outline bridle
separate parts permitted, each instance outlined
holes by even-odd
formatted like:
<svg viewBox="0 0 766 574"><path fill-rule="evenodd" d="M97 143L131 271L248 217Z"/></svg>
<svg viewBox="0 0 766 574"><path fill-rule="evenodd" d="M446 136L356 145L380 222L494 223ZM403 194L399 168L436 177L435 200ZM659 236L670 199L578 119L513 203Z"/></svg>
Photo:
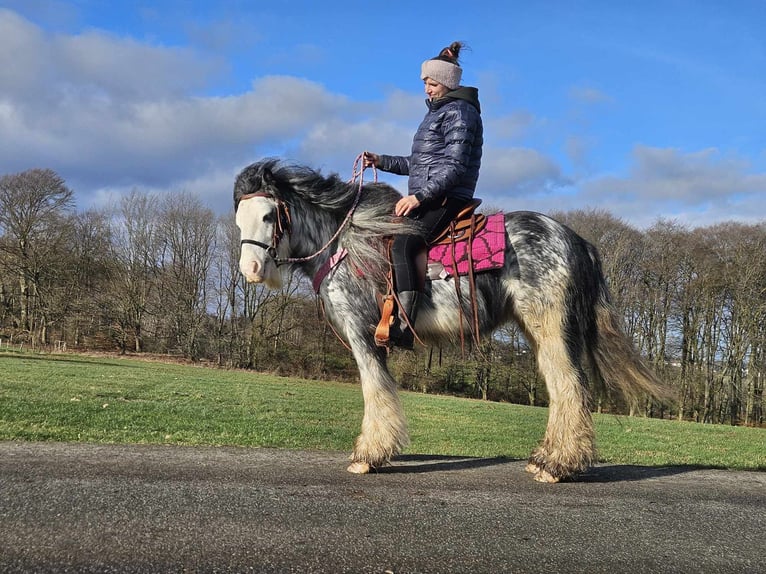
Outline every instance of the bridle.
<svg viewBox="0 0 766 574"><path fill-rule="evenodd" d="M291 217L289 209L286 203L272 194L267 192L256 192L239 197L238 204L245 200L258 197L275 200L276 204L277 216L272 235L272 240L271 245L252 239L241 239L240 245L251 244L263 248L276 264L278 266L289 261L289 259L277 258L277 251L279 244L285 233L290 234L291 230Z"/></svg>
<svg viewBox="0 0 766 574"><path fill-rule="evenodd" d="M277 216L273 232L271 245L252 239L241 239L241 245L250 244L263 248L272 259L276 266L286 263L303 263L312 260L328 249L338 237L350 220L360 200L363 188L363 173L365 168L363 164L363 154L359 154L354 163L352 176L350 184L359 179L359 186L353 203L344 220L327 243L314 254L304 257L277 258L277 250L280 242L285 233L290 234L292 221L288 205L273 193L265 192L258 192L242 195L237 202L237 208L241 201L258 197L271 199L276 202ZM373 165L374 181L377 182L377 169Z"/></svg>

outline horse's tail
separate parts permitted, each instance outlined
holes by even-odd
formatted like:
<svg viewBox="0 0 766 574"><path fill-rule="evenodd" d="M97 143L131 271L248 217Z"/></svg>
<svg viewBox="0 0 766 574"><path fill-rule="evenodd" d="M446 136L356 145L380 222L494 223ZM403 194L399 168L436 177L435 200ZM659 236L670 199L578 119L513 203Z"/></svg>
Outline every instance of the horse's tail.
<svg viewBox="0 0 766 574"><path fill-rule="evenodd" d="M637 404L648 395L663 403L673 403L674 399L672 392L657 376L653 370L641 356L622 327L622 319L611 301L610 293L601 269L599 258L595 250L590 254L597 266L599 290L595 303L596 336L592 351L594 365L607 386L618 391L633 404Z"/></svg>

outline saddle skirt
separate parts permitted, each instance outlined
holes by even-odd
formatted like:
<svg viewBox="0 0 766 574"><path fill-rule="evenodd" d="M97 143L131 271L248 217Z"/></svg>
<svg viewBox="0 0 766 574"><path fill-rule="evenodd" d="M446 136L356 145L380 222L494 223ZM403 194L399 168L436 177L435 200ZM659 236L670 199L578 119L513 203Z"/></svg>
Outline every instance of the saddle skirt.
<svg viewBox="0 0 766 574"><path fill-rule="evenodd" d="M453 246L449 243L444 243L433 245L428 250L428 271L427 275L429 279L444 279L455 275L456 269L458 275L468 275L470 263L473 260L473 271L478 272L501 268L504 264L504 259L506 244L506 235L504 213L499 213L486 216L486 226L472 237L470 259L468 249L469 241L465 239L457 240L454 244L454 260L453 256Z"/></svg>

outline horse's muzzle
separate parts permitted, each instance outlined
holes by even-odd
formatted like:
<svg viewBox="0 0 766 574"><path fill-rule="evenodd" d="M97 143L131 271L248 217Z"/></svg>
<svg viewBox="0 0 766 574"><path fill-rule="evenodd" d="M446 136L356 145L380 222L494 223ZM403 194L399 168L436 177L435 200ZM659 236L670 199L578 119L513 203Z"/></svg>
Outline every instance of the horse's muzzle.
<svg viewBox="0 0 766 574"><path fill-rule="evenodd" d="M255 259L248 262L241 262L240 267L240 271L248 283L263 283L265 279L263 272L263 267Z"/></svg>

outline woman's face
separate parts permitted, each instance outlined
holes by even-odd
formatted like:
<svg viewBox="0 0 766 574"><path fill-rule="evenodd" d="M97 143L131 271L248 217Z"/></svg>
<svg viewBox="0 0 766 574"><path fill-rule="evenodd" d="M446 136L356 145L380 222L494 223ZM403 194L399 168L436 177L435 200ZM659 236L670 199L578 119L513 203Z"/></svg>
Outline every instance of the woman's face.
<svg viewBox="0 0 766 574"><path fill-rule="evenodd" d="M446 95L450 90L445 86L429 78L424 79L425 92L431 100L440 98Z"/></svg>

